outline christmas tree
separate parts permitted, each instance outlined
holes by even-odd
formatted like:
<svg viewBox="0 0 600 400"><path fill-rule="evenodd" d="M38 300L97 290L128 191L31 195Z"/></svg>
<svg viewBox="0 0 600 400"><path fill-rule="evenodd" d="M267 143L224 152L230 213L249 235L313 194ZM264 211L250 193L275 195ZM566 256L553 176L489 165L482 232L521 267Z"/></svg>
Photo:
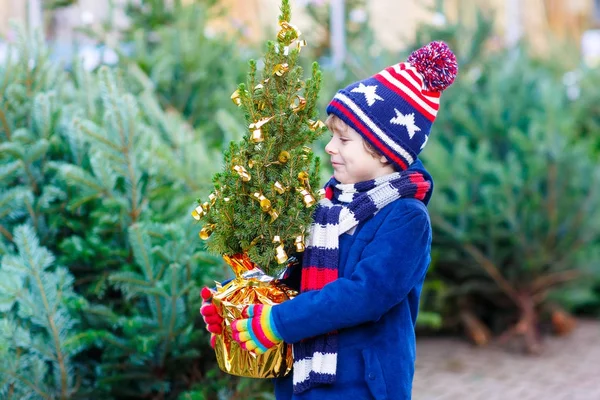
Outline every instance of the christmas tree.
<svg viewBox="0 0 600 400"><path fill-rule="evenodd" d="M15 43L9 46L7 62L0 65L0 399L92 399L160 397L166 399L214 395L228 385L233 389L237 383L210 372L216 367L208 353L207 333L199 325L200 287L217 277L220 258L207 256L199 242L191 244L185 239L192 236L195 224L185 213L199 191L211 189L210 176L198 180L193 171L215 171L213 153L198 130L191 128L178 112L161 110L155 91L133 92L127 88L137 86L122 69L101 68L96 72L86 71L81 62L74 62L68 72L54 62L41 34L31 34L17 24Z"/></svg>
<svg viewBox="0 0 600 400"><path fill-rule="evenodd" d="M318 185L318 160L308 146L325 130L324 124L316 119L317 113L315 107L321 83L321 73L317 63L312 64L312 77L303 81L303 69L297 64L300 53L306 42L300 39L301 32L290 23L290 6L288 0L283 0L279 20L280 30L275 41L269 41L263 68L260 72L255 61L250 61L247 84L241 84L231 97L243 112L248 125L248 132L240 143L232 143L224 155L225 169L213 177L215 189L207 201L198 200L199 205L192 214L194 218L206 222L199 234L202 239L210 239L207 243L208 251L229 256L245 254L268 274L275 276L288 259L288 254L304 251L304 237L311 220L312 209L319 196L315 190Z"/></svg>
<svg viewBox="0 0 600 400"><path fill-rule="evenodd" d="M594 139L584 137L583 122L589 118L573 118L579 106L569 98L568 87L555 75L555 60L537 60L524 48L515 51L511 49L475 58L470 55L480 53L470 48L461 55L468 61L462 71L464 78L445 93L446 108L437 121L438 139L429 143L424 162L436 180L436 193L429 206L434 233L433 249L438 249L433 277L440 276L452 289L444 306L448 309L454 308L472 341L482 344L489 340L490 333L502 333L500 342L534 354L542 350L541 334L547 318L557 332L564 333L570 329L570 319L555 303L553 298L558 290L568 285L577 289L579 296L586 293L582 281L598 275L600 226L599 165L590 150L594 148ZM475 35L469 43L486 42Z"/></svg>

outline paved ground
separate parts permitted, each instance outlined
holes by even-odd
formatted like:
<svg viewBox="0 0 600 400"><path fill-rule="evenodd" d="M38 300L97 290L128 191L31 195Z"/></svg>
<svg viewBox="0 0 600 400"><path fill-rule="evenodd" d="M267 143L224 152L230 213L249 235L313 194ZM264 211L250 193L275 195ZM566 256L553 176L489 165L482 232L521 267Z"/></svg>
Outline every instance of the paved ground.
<svg viewBox="0 0 600 400"><path fill-rule="evenodd" d="M600 321L585 321L578 321L578 327L568 337L549 337L545 339L543 353L538 356L524 356L506 351L493 345L483 348L475 348L464 340L456 338L427 338L418 340L416 371L413 389L413 400L600 400Z"/></svg>

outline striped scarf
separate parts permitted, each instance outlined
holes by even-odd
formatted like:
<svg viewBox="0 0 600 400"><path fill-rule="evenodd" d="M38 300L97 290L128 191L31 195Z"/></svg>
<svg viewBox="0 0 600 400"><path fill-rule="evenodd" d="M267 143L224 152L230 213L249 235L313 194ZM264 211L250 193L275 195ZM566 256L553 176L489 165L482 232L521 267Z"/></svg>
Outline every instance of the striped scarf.
<svg viewBox="0 0 600 400"><path fill-rule="evenodd" d="M339 236L355 227L361 222L373 216L385 206L400 198L415 198L423 201L430 194L431 184L421 173L409 170L388 175L373 180L352 184L341 184L332 178L326 186L326 198L320 201L315 211L314 218L306 243L306 249L304 253L301 280L301 293L320 289L338 278ZM336 378L337 358L337 332L330 333L303 340L293 345L294 358L293 373L294 393L299 394L315 386L334 383Z"/></svg>

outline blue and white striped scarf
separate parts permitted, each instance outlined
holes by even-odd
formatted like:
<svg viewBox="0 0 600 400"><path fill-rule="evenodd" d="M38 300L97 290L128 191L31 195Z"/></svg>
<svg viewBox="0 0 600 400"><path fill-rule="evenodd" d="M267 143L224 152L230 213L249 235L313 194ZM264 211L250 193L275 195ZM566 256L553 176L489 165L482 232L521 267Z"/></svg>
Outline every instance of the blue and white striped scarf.
<svg viewBox="0 0 600 400"><path fill-rule="evenodd" d="M423 201L428 195L431 189L431 181L425 179L422 173L408 170L387 175L373 180L352 184L341 184L332 178L326 186L326 198L320 201L316 209L307 240L303 260L301 283L301 293L313 290L319 290L328 283L336 280L338 276L339 236L349 231L360 223L373 216L385 206L400 198L415 198ZM294 358L293 373L294 393L299 394L315 386L334 383L336 378L337 358L337 332L332 332L327 334L307 339L293 345Z"/></svg>

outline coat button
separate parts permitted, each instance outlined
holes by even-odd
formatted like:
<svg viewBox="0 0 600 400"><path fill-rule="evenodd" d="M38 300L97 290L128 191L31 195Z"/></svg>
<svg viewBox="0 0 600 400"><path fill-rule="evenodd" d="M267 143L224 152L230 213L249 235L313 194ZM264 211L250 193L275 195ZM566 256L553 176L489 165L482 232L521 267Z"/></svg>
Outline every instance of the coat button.
<svg viewBox="0 0 600 400"><path fill-rule="evenodd" d="M373 380L377 379L376 378L375 374L373 373L369 373L368 375L368 379Z"/></svg>

